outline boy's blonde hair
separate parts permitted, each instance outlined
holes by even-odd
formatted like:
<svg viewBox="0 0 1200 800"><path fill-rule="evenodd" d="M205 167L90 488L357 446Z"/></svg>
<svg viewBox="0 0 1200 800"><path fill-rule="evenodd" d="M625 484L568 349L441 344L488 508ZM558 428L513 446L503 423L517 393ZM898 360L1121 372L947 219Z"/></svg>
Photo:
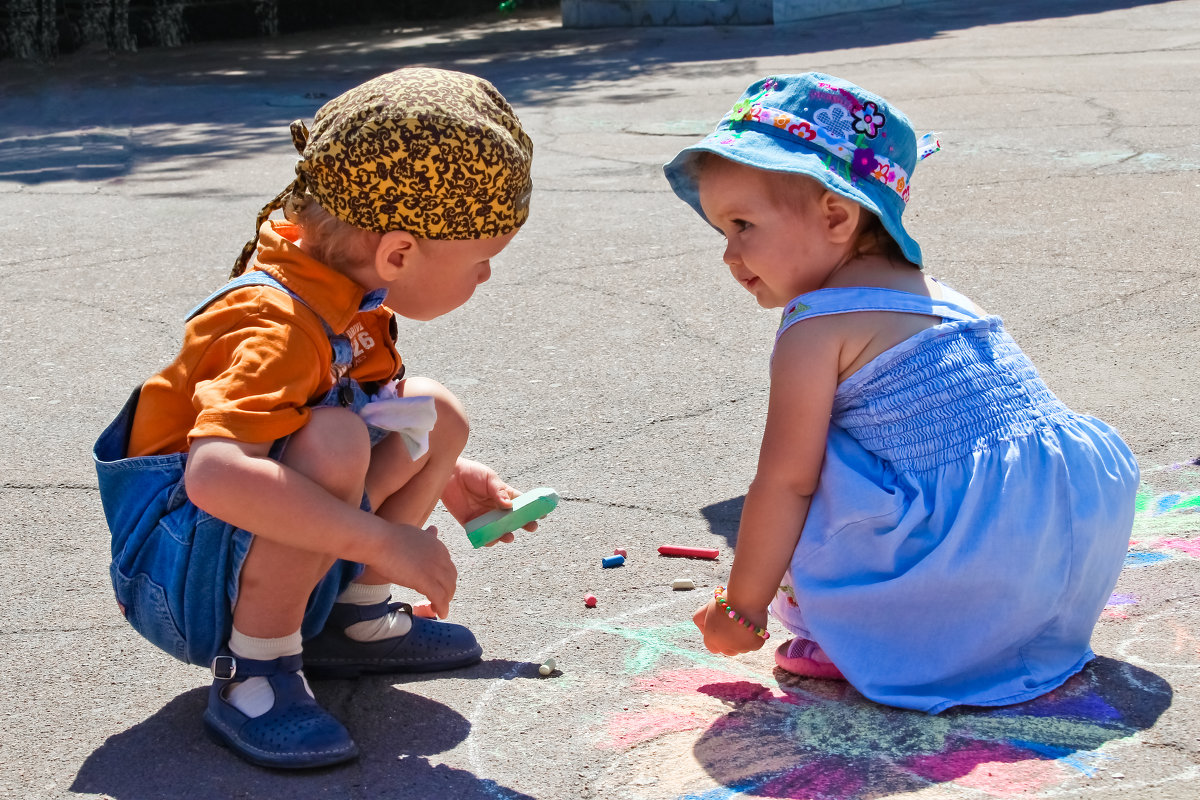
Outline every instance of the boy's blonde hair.
<svg viewBox="0 0 1200 800"><path fill-rule="evenodd" d="M318 261L340 272L345 273L371 263L383 234L358 228L334 216L310 197L292 199L284 205L284 216L301 228L305 251Z"/></svg>

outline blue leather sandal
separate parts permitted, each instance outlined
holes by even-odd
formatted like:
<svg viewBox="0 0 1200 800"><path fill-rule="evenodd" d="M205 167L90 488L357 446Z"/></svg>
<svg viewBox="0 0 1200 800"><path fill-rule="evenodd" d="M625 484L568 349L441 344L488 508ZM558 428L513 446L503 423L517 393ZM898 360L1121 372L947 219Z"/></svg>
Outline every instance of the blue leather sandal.
<svg viewBox="0 0 1200 800"><path fill-rule="evenodd" d="M347 678L369 673L420 672L454 669L480 662L482 649L469 629L460 625L413 616L409 603L381 603L363 606L346 603L335 603L322 632L304 643L303 659L305 672L311 677ZM412 629L405 635L376 641L360 642L347 636L344 630L355 623L377 619L396 610L409 614L412 622Z"/></svg>
<svg viewBox="0 0 1200 800"><path fill-rule="evenodd" d="M299 654L268 661L261 661L222 655L214 659L212 666L214 678L204 719L209 734L219 743L231 749L245 760L260 766L288 769L324 767L356 758L359 750L344 726L320 706L307 691L301 674L302 658ZM239 711L224 698L225 690L233 683L255 675L267 678L275 695L273 708L265 714L252 718Z"/></svg>

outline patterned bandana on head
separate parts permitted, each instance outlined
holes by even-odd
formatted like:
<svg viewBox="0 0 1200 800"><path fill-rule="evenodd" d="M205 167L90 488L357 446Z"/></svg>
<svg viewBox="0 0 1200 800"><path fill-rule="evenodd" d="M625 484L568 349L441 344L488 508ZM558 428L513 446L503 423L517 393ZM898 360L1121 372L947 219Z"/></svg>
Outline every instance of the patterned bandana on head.
<svg viewBox="0 0 1200 800"><path fill-rule="evenodd" d="M256 228L287 202L308 196L337 218L358 228L382 233L401 229L426 239L463 240L502 236L520 227L528 217L531 183L532 144L508 102L490 83L473 75L431 68L406 68L377 77L328 102L316 113L311 131L299 120L291 124L292 140L300 156L294 182L259 212ZM255 251L257 232L238 258L232 274L241 274Z"/></svg>

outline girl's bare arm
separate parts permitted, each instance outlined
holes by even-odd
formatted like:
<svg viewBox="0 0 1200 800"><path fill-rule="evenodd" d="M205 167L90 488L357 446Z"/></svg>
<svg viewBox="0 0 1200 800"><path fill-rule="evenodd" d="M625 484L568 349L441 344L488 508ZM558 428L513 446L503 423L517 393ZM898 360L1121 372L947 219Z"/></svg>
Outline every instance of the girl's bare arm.
<svg viewBox="0 0 1200 800"><path fill-rule="evenodd" d="M782 336L774 354L768 412L756 475L746 495L727 595L729 605L755 625L766 626L768 606L776 592L798 542L820 474L838 373L840 343L833 327L815 320L795 325ZM718 613L706 615L705 643L716 652L741 652L761 646L761 641L726 616Z"/></svg>

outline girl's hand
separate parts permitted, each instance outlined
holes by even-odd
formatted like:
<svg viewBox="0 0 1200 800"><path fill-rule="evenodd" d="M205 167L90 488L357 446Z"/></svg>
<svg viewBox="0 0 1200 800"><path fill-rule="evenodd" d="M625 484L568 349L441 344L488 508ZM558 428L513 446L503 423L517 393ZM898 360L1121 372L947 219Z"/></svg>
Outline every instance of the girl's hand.
<svg viewBox="0 0 1200 800"><path fill-rule="evenodd" d="M705 647L711 652L728 656L732 656L760 649L764 643L763 639L732 619L717 606L716 600L712 599L693 615L693 620L702 634ZM765 617L760 624L765 625Z"/></svg>
<svg viewBox="0 0 1200 800"><path fill-rule="evenodd" d="M441 500L453 517L461 524L490 511L511 508L513 499L519 495L519 491L506 483L490 468L478 462L460 457L441 495ZM512 542L515 538L512 533L507 533L495 541ZM530 532L537 530L537 522L531 522L523 527ZM486 546L492 546L494 541Z"/></svg>

